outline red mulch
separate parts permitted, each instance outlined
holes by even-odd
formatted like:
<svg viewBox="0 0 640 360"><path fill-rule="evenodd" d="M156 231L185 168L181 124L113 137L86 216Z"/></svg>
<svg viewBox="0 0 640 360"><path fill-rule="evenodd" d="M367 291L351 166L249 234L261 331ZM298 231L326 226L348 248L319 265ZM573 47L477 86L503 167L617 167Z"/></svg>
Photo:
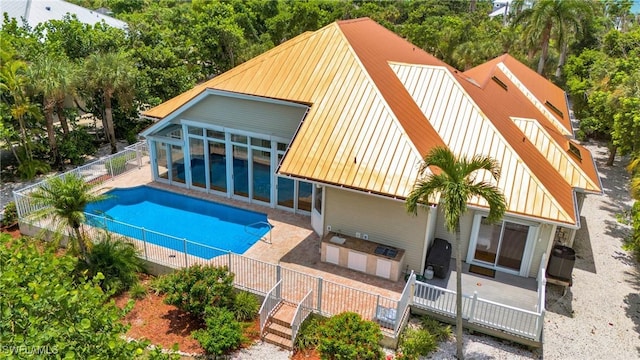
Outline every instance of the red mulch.
<svg viewBox="0 0 640 360"><path fill-rule="evenodd" d="M17 224L15 225L10 227L4 228L3 227L0 232L9 234L15 239L19 238L21 235L18 225Z"/></svg>
<svg viewBox="0 0 640 360"><path fill-rule="evenodd" d="M320 355L318 351L314 349L310 350L307 350L303 351L299 350L295 352L291 358L291 360L319 360L321 359Z"/></svg>
<svg viewBox="0 0 640 360"><path fill-rule="evenodd" d="M130 325L127 336L136 339L148 339L152 344L160 346L166 349L171 349L176 343L180 351L192 354L205 354L204 350L196 340L190 335L192 331L203 328L204 324L198 319L172 305L168 305L163 302L164 296L159 296L151 292L145 298L136 301L132 310L122 319L125 324ZM260 338L259 317L249 324L245 329L244 334L247 339L242 345L243 348L249 347ZM118 307L124 308L129 299L128 293L124 293L114 299ZM151 278L146 275L141 275L140 282L147 286Z"/></svg>

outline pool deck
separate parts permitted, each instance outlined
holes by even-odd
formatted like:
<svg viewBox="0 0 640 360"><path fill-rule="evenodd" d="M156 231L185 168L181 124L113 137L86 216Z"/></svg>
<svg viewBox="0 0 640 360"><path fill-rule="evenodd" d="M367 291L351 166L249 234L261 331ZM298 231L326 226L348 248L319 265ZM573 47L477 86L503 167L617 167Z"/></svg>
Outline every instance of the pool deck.
<svg viewBox="0 0 640 360"><path fill-rule="evenodd" d="M320 249L321 239L311 228L310 217L229 198L200 191L154 182L152 178L150 166L148 164L113 179L107 180L96 188L98 192L105 192L114 188L123 188L146 185L237 207L267 214L270 223L274 226L271 232L271 244L260 240L242 255L258 260L274 264L279 264L288 268L294 270L352 287L384 296L393 299L399 299L405 283L403 280L395 282L323 262L320 259Z"/></svg>

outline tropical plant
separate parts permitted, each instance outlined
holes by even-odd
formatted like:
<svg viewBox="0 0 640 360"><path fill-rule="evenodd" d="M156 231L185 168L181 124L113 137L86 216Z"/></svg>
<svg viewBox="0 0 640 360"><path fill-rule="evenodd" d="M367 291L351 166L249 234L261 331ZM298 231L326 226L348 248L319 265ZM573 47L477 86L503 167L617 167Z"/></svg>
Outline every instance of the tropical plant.
<svg viewBox="0 0 640 360"><path fill-rule="evenodd" d="M131 298L137 300L143 299L147 295L148 291L147 287L145 285L138 282L139 283L136 283L130 287L129 292Z"/></svg>
<svg viewBox="0 0 640 360"><path fill-rule="evenodd" d="M426 356L437 349L438 343L434 335L433 335L427 330L419 328L407 327L402 335L399 343L399 347L402 359L416 360L422 356Z"/></svg>
<svg viewBox="0 0 640 360"><path fill-rule="evenodd" d="M204 317L206 328L194 331L192 335L209 354L221 355L230 350L237 348L242 342L243 338L242 325L236 320L233 312L225 308L213 307L207 307Z"/></svg>
<svg viewBox="0 0 640 360"><path fill-rule="evenodd" d="M640 155L635 157L634 157L627 167L627 170L631 173L630 190L632 198L635 200L631 210L632 220L632 226L633 230L630 238L625 245L626 249L635 253L636 258L640 261Z"/></svg>
<svg viewBox="0 0 640 360"><path fill-rule="evenodd" d="M99 273L103 274L103 279L99 283L103 290L108 293L116 295L126 291L138 282L137 274L145 270L144 264L138 256L138 251L132 243L125 242L117 238L112 237L111 233L105 231L101 231L99 236L101 237L96 243L89 251L87 257L87 261L78 263L78 269L81 274L90 278L94 277Z"/></svg>
<svg viewBox="0 0 640 360"><path fill-rule="evenodd" d="M9 226L15 224L18 220L18 214L16 204L14 201L10 201L4 206L4 210L2 218L2 220L0 223L3 226Z"/></svg>
<svg viewBox="0 0 640 360"><path fill-rule="evenodd" d="M486 172L497 182L500 176L500 168L497 162L489 157L475 156L469 160L465 158L458 158L447 148L438 146L433 148L425 157L419 169L420 178L407 198L405 203L407 211L415 215L419 206L434 203L439 195L439 203L443 210L446 227L450 233L455 233L456 263L456 315L457 359L463 359L462 310L462 249L460 236L460 218L467 210L467 202L476 196L485 200L489 206L488 222L496 222L502 218L506 210L505 197L495 185L475 178L479 172ZM431 167L439 169L437 173L430 171Z"/></svg>
<svg viewBox="0 0 640 360"><path fill-rule="evenodd" d="M107 137L111 146L111 151L114 155L117 151L115 129L113 117L113 100L116 99L119 105L125 107L130 107L133 103L134 91L137 78L137 70L132 59L127 53L121 51L114 53L98 53L90 55L84 62L84 76L87 80L87 90L91 95L95 94L99 94L104 106L104 113L103 122Z"/></svg>
<svg viewBox="0 0 640 360"><path fill-rule="evenodd" d="M379 325L371 321L362 319L359 314L352 312L344 312L328 319L320 329L321 337L317 348L320 353L322 359L379 359L382 355L382 350L379 344L383 337Z"/></svg>
<svg viewBox="0 0 640 360"><path fill-rule="evenodd" d="M88 254L88 248L91 243L82 233L81 228L85 220L84 210L87 204L106 199L106 195L98 194L92 192L92 186L84 181L82 177L74 173L70 173L64 176L60 176L52 177L30 194L34 206L40 209L31 215L34 219L49 219L56 224L56 233L61 235L65 227L70 227L69 238L72 250L76 245L79 249L82 257L85 261L90 261ZM60 240L59 236L56 240Z"/></svg>
<svg viewBox="0 0 640 360"><path fill-rule="evenodd" d="M312 313L305 320L301 325L300 329L297 336L295 340L295 347L301 350L306 350L315 349L318 345L322 336L321 330L323 325L327 319L316 314Z"/></svg>
<svg viewBox="0 0 640 360"><path fill-rule="evenodd" d="M21 359L47 358L110 359L140 359L149 342L128 341L124 336L127 327L119 321L124 312L112 302L108 302L108 297L97 284L102 276L97 276L91 280L83 277L77 278L70 276L79 261L75 258L67 255L56 255L53 249L40 250L36 242L26 239L12 239L8 234L0 234L0 295L0 308L2 321L0 321L0 358ZM37 353L29 351L17 351L14 349L39 349Z"/></svg>
<svg viewBox="0 0 640 360"><path fill-rule="evenodd" d="M234 274L229 272L227 267L221 267L194 265L162 277L155 285L161 292L166 294L165 303L176 306L181 309L200 317L204 317L207 307L217 307L232 308L234 303L234 295L233 282Z"/></svg>
<svg viewBox="0 0 640 360"><path fill-rule="evenodd" d="M559 42L563 52L568 49L565 45L568 39L564 33L572 29L577 30L580 26L580 21L590 14L591 7L588 2L581 0L540 0L533 3L533 7L522 11L516 20L524 25L523 34L525 38L533 40L537 51L541 51L537 69L538 74L542 74L545 68L545 63L548 59L549 45L555 30L559 37Z"/></svg>
<svg viewBox="0 0 640 360"><path fill-rule="evenodd" d="M238 321L248 321L254 319L258 312L260 305L260 303L255 295L249 292L245 291L239 291L235 296L234 304L233 305L233 309L235 316Z"/></svg>

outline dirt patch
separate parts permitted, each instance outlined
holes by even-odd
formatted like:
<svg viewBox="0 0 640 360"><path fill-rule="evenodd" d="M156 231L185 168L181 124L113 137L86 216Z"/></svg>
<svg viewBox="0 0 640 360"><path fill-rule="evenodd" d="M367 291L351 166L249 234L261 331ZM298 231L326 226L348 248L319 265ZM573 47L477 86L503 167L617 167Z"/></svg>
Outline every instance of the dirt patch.
<svg viewBox="0 0 640 360"><path fill-rule="evenodd" d="M293 360L319 360L321 359L320 355L318 351L314 349L310 350L303 350L305 351L300 350L296 351L291 358Z"/></svg>

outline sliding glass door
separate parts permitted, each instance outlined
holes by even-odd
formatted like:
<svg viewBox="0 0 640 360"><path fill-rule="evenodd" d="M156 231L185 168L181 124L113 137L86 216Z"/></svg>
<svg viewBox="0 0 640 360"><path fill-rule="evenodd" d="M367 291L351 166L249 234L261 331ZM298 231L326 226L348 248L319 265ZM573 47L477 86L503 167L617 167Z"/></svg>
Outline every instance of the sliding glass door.
<svg viewBox="0 0 640 360"><path fill-rule="evenodd" d="M473 261L490 267L503 268L519 272L522 266L526 248L527 240L529 236L530 226L522 224L506 221L496 224L491 224L486 221L486 217L483 216L480 221L475 244L475 249L473 253Z"/></svg>

